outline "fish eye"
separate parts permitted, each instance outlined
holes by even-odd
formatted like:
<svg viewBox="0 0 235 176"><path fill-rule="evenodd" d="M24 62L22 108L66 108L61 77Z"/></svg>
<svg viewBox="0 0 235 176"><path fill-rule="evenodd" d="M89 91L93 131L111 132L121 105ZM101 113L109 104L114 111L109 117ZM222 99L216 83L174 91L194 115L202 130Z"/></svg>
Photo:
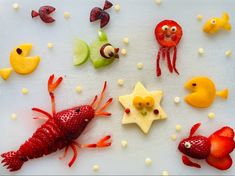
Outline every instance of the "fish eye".
<svg viewBox="0 0 235 176"><path fill-rule="evenodd" d="M80 112L80 108L78 108L75 110L78 114Z"/></svg>
<svg viewBox="0 0 235 176"><path fill-rule="evenodd" d="M213 19L209 22L213 25L217 24L216 23L216 19Z"/></svg>
<svg viewBox="0 0 235 176"><path fill-rule="evenodd" d="M196 83L192 83L192 85L194 88L197 84Z"/></svg>
<svg viewBox="0 0 235 176"><path fill-rule="evenodd" d="M103 57L108 59L114 56L115 51L113 46L110 44L106 44L102 46L100 50L100 53Z"/></svg>
<svg viewBox="0 0 235 176"><path fill-rule="evenodd" d="M18 48L17 47L16 52L20 55L22 53L22 49Z"/></svg>
<svg viewBox="0 0 235 176"><path fill-rule="evenodd" d="M178 31L177 30L177 28L178 27L175 26L171 27L171 31L174 32Z"/></svg>
<svg viewBox="0 0 235 176"><path fill-rule="evenodd" d="M191 143L189 142L185 142L184 147L185 145L185 148L189 149L191 147Z"/></svg>
<svg viewBox="0 0 235 176"><path fill-rule="evenodd" d="M162 25L162 30L165 31L166 31L170 28L169 27L168 25L164 25L163 27Z"/></svg>

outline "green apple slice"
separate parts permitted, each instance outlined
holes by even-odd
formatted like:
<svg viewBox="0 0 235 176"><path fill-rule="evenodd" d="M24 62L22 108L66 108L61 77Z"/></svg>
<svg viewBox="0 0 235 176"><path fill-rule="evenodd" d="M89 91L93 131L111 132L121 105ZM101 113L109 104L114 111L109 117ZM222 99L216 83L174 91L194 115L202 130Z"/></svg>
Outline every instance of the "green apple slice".
<svg viewBox="0 0 235 176"><path fill-rule="evenodd" d="M73 63L76 67L77 66L81 65L86 62L89 56L89 46L83 41L79 39L78 38L75 42L74 53Z"/></svg>

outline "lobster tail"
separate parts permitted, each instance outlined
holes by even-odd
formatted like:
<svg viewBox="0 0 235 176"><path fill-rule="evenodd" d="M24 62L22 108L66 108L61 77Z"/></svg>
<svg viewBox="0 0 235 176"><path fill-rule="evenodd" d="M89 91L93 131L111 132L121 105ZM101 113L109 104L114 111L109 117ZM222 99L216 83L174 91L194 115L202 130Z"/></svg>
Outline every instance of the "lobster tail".
<svg viewBox="0 0 235 176"><path fill-rule="evenodd" d="M0 156L3 158L4 158L1 163L3 163L5 167L6 165L8 170L9 169L11 171L15 171L19 170L27 159L20 158L20 157L17 152L13 151L8 152L4 153Z"/></svg>

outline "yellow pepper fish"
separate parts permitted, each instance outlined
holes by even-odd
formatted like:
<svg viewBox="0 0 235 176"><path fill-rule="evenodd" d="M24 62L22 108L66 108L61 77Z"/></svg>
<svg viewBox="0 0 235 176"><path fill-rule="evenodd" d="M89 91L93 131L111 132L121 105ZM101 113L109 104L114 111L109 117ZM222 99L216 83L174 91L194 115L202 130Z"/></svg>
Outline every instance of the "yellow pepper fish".
<svg viewBox="0 0 235 176"><path fill-rule="evenodd" d="M218 30L223 29L230 31L232 28L231 24L229 22L229 15L227 13L223 13L223 16L221 18L215 17L210 18L205 24L204 23L203 31L207 33L212 34L216 33Z"/></svg>
<svg viewBox="0 0 235 176"><path fill-rule="evenodd" d="M225 89L217 92L214 84L209 78L205 77L195 77L189 81L185 83L184 87L189 90L193 92L192 93L186 96L184 100L190 105L194 107L201 108L206 108L210 106L213 102L216 96L218 96L224 99L227 99L228 95L228 89Z"/></svg>

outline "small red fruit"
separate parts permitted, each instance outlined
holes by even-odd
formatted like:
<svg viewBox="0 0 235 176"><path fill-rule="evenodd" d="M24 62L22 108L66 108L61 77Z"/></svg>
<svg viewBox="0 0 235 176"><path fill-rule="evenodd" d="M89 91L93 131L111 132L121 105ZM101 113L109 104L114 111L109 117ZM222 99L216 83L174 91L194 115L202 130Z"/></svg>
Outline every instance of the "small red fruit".
<svg viewBox="0 0 235 176"><path fill-rule="evenodd" d="M106 0L104 5L103 10L106 10L112 7L113 5L110 1Z"/></svg>

